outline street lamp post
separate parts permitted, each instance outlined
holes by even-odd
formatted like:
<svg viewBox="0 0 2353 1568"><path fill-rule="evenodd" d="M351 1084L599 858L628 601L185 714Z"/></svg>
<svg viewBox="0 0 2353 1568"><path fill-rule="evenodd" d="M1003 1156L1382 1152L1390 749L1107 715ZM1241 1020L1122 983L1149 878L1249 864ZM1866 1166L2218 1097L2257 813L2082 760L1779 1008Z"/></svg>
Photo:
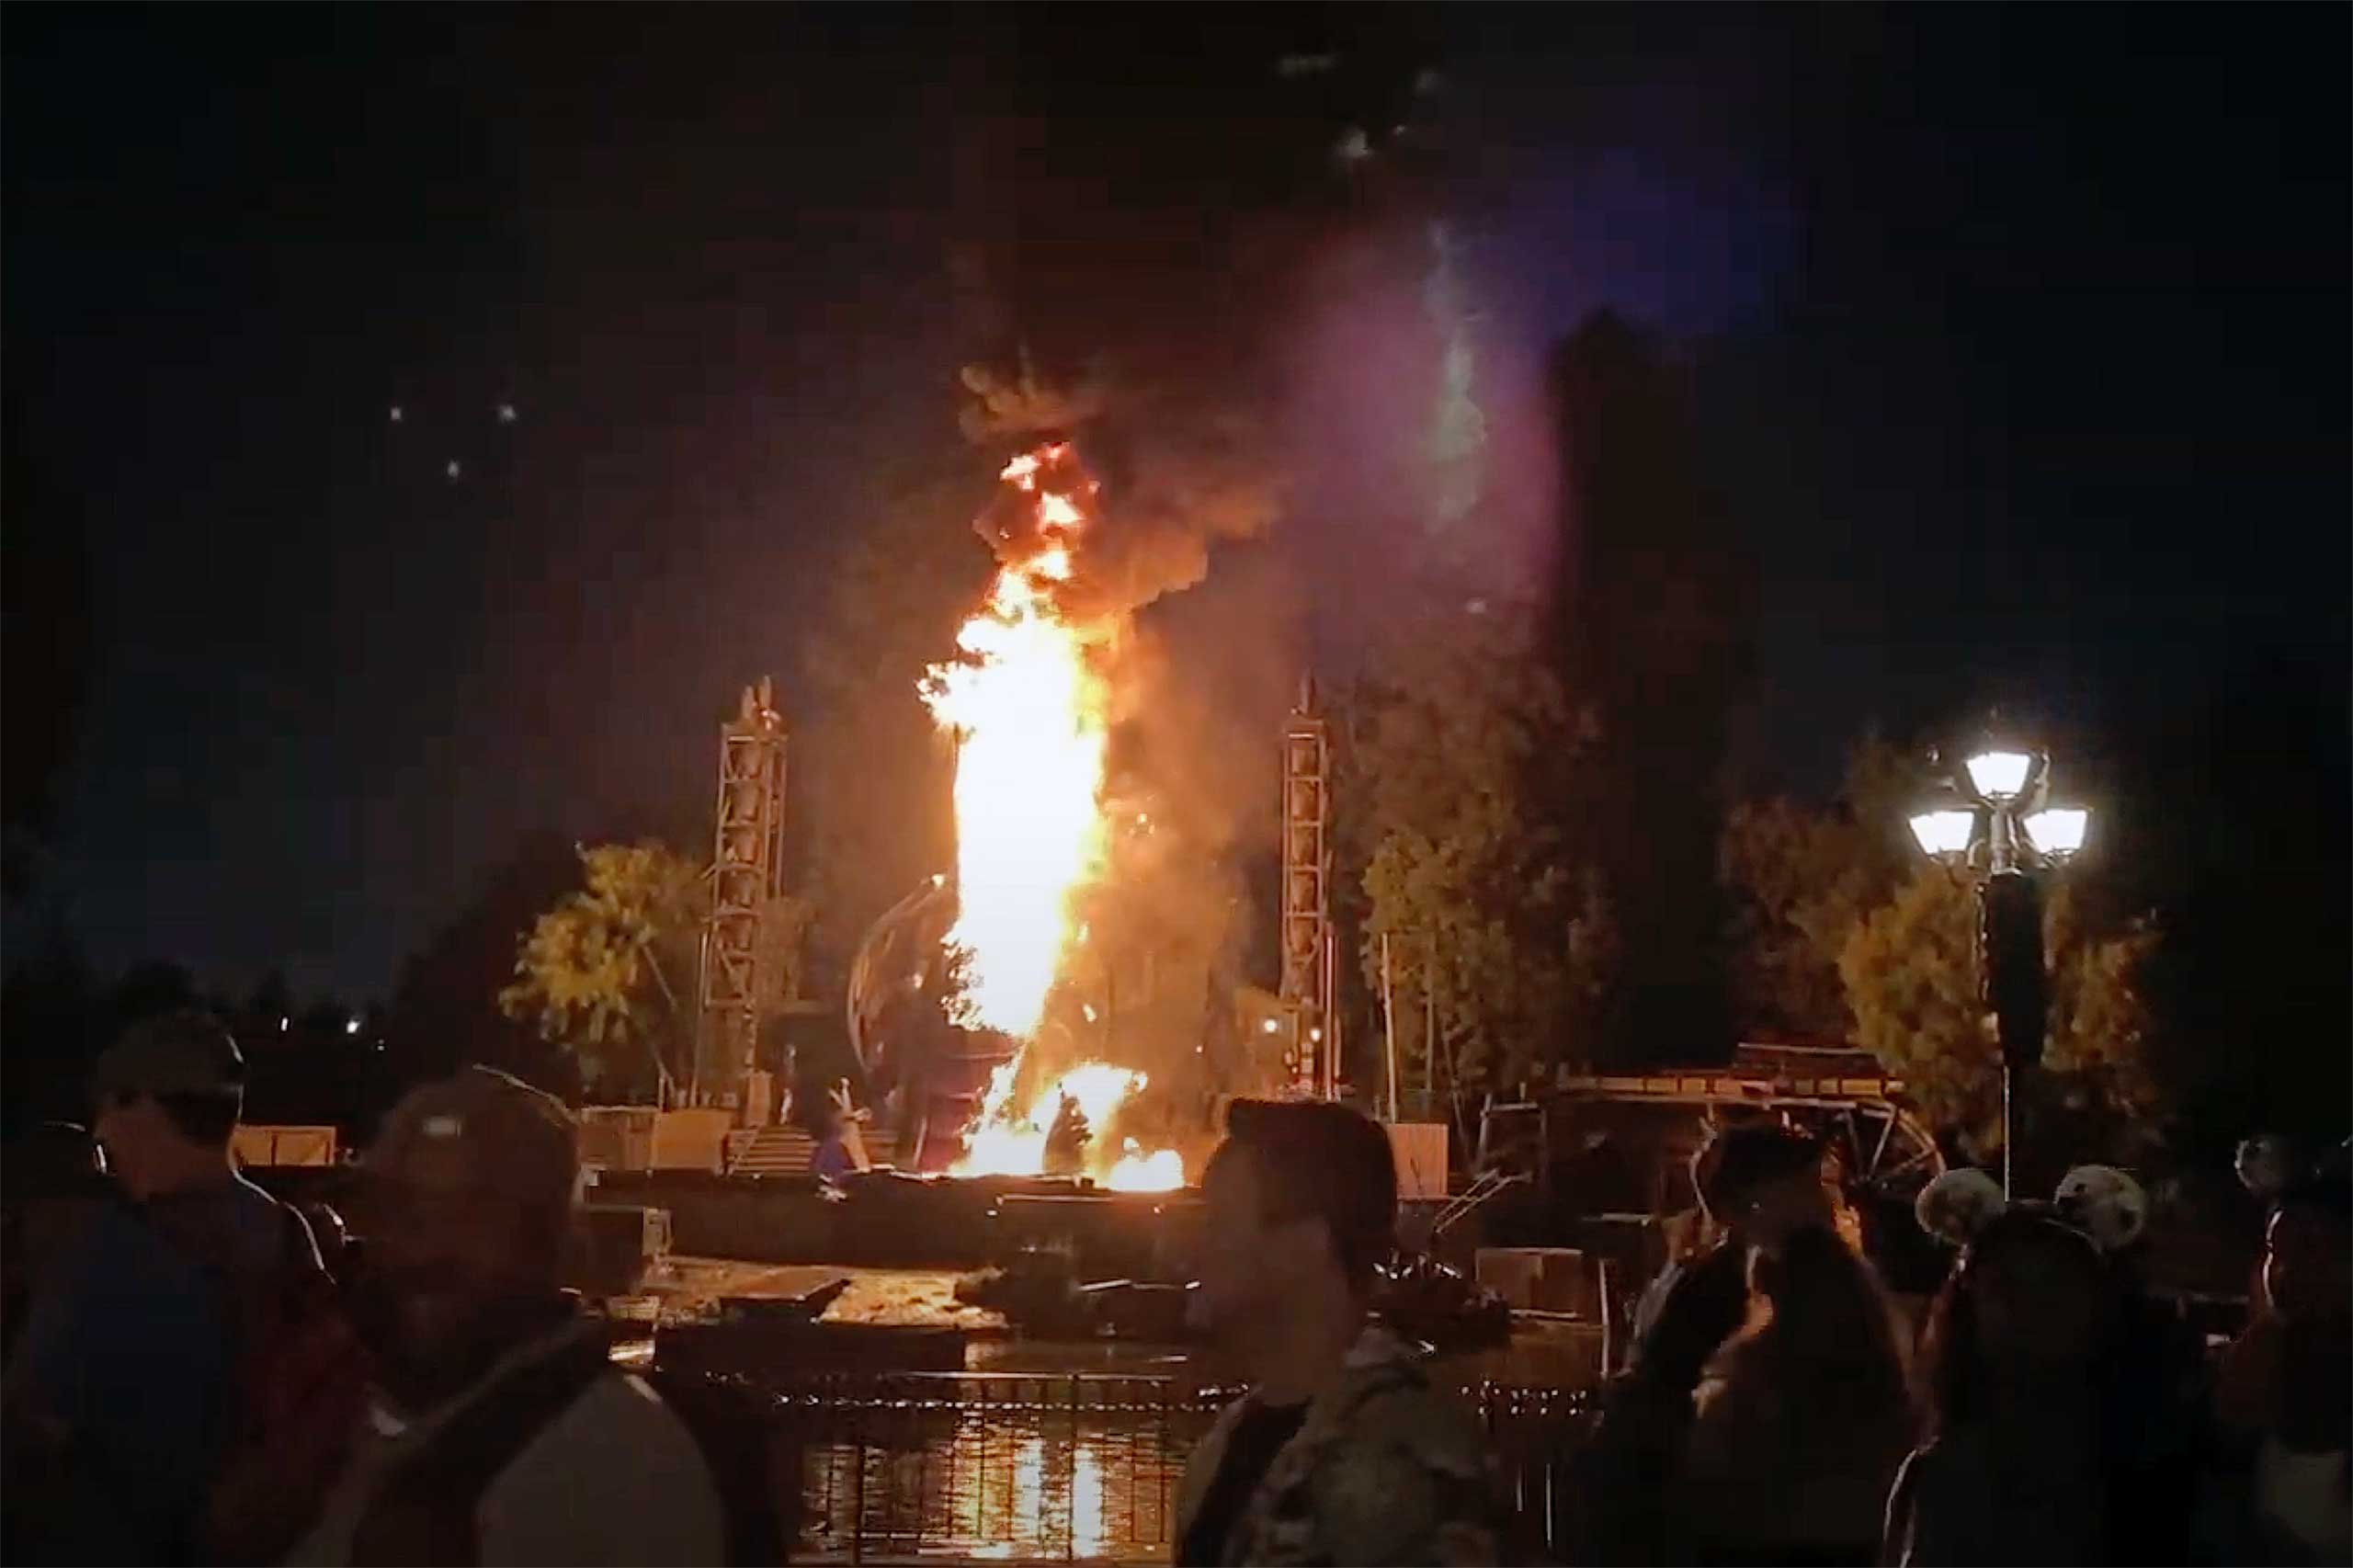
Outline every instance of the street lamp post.
<svg viewBox="0 0 2353 1568"><path fill-rule="evenodd" d="M1971 756L1949 778L1954 796L1915 812L1908 824L1921 850L1945 864L1976 872L1979 910L1976 955L1981 1000L1995 1017L2002 1061L2003 1184L2006 1198L2012 1190L2012 1102L2015 1073L2040 1061L2046 1012L2045 971L2040 891L2031 872L2054 869L2082 848L2090 816L2083 808L2049 806L2050 760L2045 753L1990 748Z"/></svg>

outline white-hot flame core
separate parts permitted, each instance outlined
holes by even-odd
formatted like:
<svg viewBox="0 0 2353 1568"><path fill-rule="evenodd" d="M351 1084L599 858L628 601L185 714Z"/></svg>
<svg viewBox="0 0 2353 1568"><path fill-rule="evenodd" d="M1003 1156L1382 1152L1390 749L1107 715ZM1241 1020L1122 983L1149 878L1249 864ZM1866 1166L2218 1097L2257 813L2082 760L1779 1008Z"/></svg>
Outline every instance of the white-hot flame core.
<svg viewBox="0 0 2353 1568"><path fill-rule="evenodd" d="M1035 1175L1043 1168L1047 1137L1065 1096L1072 1098L1091 1128L1100 1129L1118 1107L1148 1081L1144 1074L1103 1062L1086 1062L1069 1071L1017 1114L1006 1106L1018 1059L1002 1065L993 1078L967 1156L954 1167L958 1175ZM1177 1160L1168 1187L1182 1186L1182 1160Z"/></svg>
<svg viewBox="0 0 2353 1568"><path fill-rule="evenodd" d="M1099 864L1104 838L1097 799L1102 776L1106 702L1078 631L1060 618L1051 588L1071 575L1070 544L1062 535L1081 522L1074 506L1067 524L1048 526L1049 546L1029 561L999 571L986 603L959 632L960 658L933 667L923 695L937 721L958 736L954 801L957 833L959 914L946 939L966 954L965 983L956 1020L1026 1040L1036 1032L1072 929L1070 896ZM1026 455L1007 466L1005 478L1032 491L1038 459Z"/></svg>
<svg viewBox="0 0 2353 1568"><path fill-rule="evenodd" d="M1001 479L1030 499L1038 548L1025 560L1002 566L984 603L959 632L957 659L932 667L922 694L936 721L958 738L953 799L957 843L958 916L943 940L963 955L963 990L953 1005L955 1023L1001 1031L1019 1042L1016 1056L992 1076L960 1175L1032 1174L1042 1171L1047 1133L1066 1093L1096 1129L1146 1080L1142 1074L1100 1062L1075 1066L1025 1108L1012 1104L1022 1052L1037 1033L1067 951L1086 939L1072 913L1074 893L1102 872L1107 839L1100 800L1108 705L1103 680L1089 663L1085 630L1065 619L1055 590L1071 581L1093 494L1091 482L1063 491L1047 487L1068 449L1056 444L1012 459ZM1182 1161L1172 1150L1145 1154L1131 1149L1110 1170L1134 1190L1181 1186Z"/></svg>
<svg viewBox="0 0 2353 1568"><path fill-rule="evenodd" d="M1122 1156L1104 1177L1104 1185L1110 1189L1127 1191L1163 1191L1176 1189L1184 1184L1183 1162L1176 1150L1164 1148L1145 1154L1134 1140L1126 1140Z"/></svg>

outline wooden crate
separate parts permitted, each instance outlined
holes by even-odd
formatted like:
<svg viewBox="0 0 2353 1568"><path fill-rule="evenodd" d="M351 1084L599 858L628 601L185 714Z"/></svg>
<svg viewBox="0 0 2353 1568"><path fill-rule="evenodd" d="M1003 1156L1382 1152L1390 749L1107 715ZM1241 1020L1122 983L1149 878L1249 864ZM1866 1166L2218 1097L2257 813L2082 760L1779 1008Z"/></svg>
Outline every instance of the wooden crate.
<svg viewBox="0 0 2353 1568"><path fill-rule="evenodd" d="M732 1123L729 1112L717 1108L688 1108L658 1112L652 1123L647 1161L653 1170L722 1170L722 1142Z"/></svg>
<svg viewBox="0 0 2353 1568"><path fill-rule="evenodd" d="M1449 1128L1441 1123L1389 1123L1387 1128L1396 1168L1399 1196L1404 1201L1444 1199L1448 1195Z"/></svg>

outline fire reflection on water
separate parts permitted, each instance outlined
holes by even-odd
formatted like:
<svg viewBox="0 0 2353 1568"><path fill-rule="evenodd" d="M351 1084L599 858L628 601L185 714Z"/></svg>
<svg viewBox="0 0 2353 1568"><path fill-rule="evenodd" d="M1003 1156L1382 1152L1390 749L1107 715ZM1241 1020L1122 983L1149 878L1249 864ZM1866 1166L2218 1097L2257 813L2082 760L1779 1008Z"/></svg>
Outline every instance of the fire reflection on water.
<svg viewBox="0 0 2353 1568"><path fill-rule="evenodd" d="M977 1560L1074 1559L1165 1559L1173 1528L1176 1488L1186 1455L1208 1419L1177 1421L1140 1411L1029 1407L976 1411L894 1410L867 1431L810 1444L802 1452L805 1494L815 1515L803 1525L804 1541L820 1552L858 1540L867 1553L926 1553Z"/></svg>

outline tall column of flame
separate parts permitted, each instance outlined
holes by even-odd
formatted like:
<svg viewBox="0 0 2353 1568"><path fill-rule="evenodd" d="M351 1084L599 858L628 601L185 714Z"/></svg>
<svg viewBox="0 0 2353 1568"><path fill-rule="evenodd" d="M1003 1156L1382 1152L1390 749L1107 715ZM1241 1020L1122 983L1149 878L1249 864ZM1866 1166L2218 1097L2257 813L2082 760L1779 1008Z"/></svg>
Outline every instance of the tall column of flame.
<svg viewBox="0 0 2353 1568"><path fill-rule="evenodd" d="M965 987L957 1021L995 1029L1025 1041L1035 1033L1072 932L1071 894L1100 862L1104 839L1098 802L1105 742L1104 694L1086 661L1084 639L1061 615L1054 591L1071 579L1073 549L1086 519L1074 497L1040 488L1040 469L1063 452L1050 447L1013 460L1001 477L1033 500L1038 526L1036 553L1001 568L981 609L960 630L960 659L932 667L923 693L935 719L959 737L953 801L957 833L959 914L946 939L966 954Z"/></svg>
<svg viewBox="0 0 2353 1568"><path fill-rule="evenodd" d="M1056 593L1071 582L1095 490L1058 442L1013 459L1000 475L1030 508L1019 557L1002 565L981 608L960 630L958 658L931 668L922 694L935 719L958 737L953 801L958 847L958 915L944 940L963 954L963 984L954 1021L1000 1031L1027 1046L1040 1028L1051 993L1075 937L1073 895L1101 870L1106 839L1100 804L1108 694L1087 660L1086 630L1066 619ZM1096 1126L1145 1081L1144 1075L1100 1062L1079 1063L1024 1108L1013 1104L1020 1062L1018 1053L992 1077L961 1174L1031 1174L1042 1168L1046 1128L1067 1094ZM1104 1176L1111 1186L1157 1189L1181 1184L1182 1163L1171 1150L1148 1155L1131 1147Z"/></svg>

